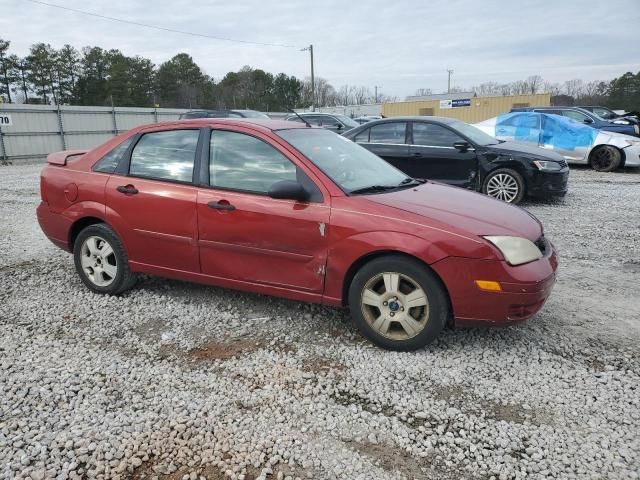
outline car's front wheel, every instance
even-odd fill
[[[524,198],[525,192],[525,184],[521,175],[515,170],[506,168],[502,168],[490,172],[486,177],[483,183],[482,192],[489,196],[508,203],[518,204]]]
[[[593,169],[600,172],[610,172],[616,170],[621,165],[622,159],[622,153],[615,147],[607,145],[602,145],[593,150],[590,156],[590,163]]]
[[[375,259],[363,266],[354,277],[349,290],[349,307],[355,323],[363,335],[379,346],[390,350],[407,351],[418,349],[433,341],[444,327],[449,314],[449,305],[446,294],[439,280],[427,267],[416,260],[398,255],[390,255]]]
[[[119,294],[135,285],[136,275],[129,270],[127,255],[120,240],[114,231],[105,224],[95,224],[87,227],[80,232],[74,243],[74,261],[76,269],[83,283],[91,290],[97,293],[108,294]]]

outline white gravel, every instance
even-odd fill
[[[539,478],[638,479],[640,465],[640,172],[601,174],[582,169],[572,170],[569,195],[559,203],[530,203],[525,206],[542,219],[561,256],[560,278],[551,299],[537,317],[521,326],[504,329],[448,330],[429,348],[415,353],[384,352],[361,339],[344,311],[150,277],[121,298],[89,294],[75,274],[71,256],[53,247],[39,230],[34,211],[38,201],[38,166],[0,167],[0,478],[176,478],[293,479],[297,478],[384,479],[390,478],[483,479]]]

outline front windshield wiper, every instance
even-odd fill
[[[396,185],[373,185],[356,189],[351,191],[350,194],[355,194],[378,193],[398,189],[407,188],[425,183],[425,181],[407,177],[398,184]]]
[[[372,185],[365,187],[359,188],[351,191],[350,194],[360,194],[373,193],[382,192],[398,188],[398,185]]]

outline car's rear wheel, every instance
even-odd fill
[[[525,194],[525,183],[521,175],[515,170],[506,168],[502,168],[493,171],[488,174],[483,183],[482,192],[489,196],[508,203],[517,204],[522,200]]]
[[[129,289],[135,284],[136,278],[135,274],[130,271],[128,264],[128,258],[120,240],[113,230],[105,224],[95,224],[87,227],[80,232],[74,243],[74,261],[76,269],[83,283],[91,290],[97,293],[108,294],[119,294]]]
[[[600,172],[610,172],[616,170],[621,165],[622,159],[622,153],[615,147],[607,145],[602,145],[593,150],[590,156],[590,164],[593,169]]]
[[[423,347],[435,339],[445,325],[449,314],[449,305],[446,294],[437,277],[427,267],[416,260],[398,255],[390,255],[375,259],[363,266],[354,277],[349,290],[349,306],[354,321],[363,335],[379,346],[390,350],[409,351]]]

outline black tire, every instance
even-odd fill
[[[85,227],[78,235],[74,244],[74,262],[76,270],[84,284],[94,293],[117,295],[131,288],[135,285],[137,277],[129,268],[127,254],[119,238],[112,228],[102,222]],[[107,273],[107,269],[102,269],[105,273],[98,276],[106,283],[101,285],[87,272],[92,270],[92,266],[87,266],[86,262],[93,262],[94,258],[89,249],[92,237],[102,249],[106,243],[111,247],[112,252],[99,260],[105,266],[109,267],[110,272],[115,268],[113,275]],[[93,276],[98,275],[93,269]],[[97,268],[99,263],[94,263]]]
[[[622,160],[622,154],[617,148],[609,145],[603,145],[594,149],[591,153],[589,158],[591,167],[595,170],[601,172],[610,172],[615,170],[621,166]]]
[[[375,344],[385,349],[399,351],[411,351],[424,347],[435,339],[446,324],[450,314],[448,296],[438,277],[419,261],[400,255],[388,255],[373,260],[363,266],[355,275],[349,289],[348,299],[352,318],[363,335]],[[380,288],[385,290],[380,296],[383,300],[387,294],[385,279],[377,280],[381,275],[392,275],[399,274],[399,290],[417,286],[423,291],[417,293],[426,296],[426,306],[409,307],[408,296],[400,295],[401,299],[395,297],[387,298],[387,302],[379,308],[368,305],[363,300],[366,291],[371,290],[379,280],[385,284]],[[405,331],[402,319],[407,319],[408,314],[416,321],[410,325],[419,325],[422,329],[412,336]],[[386,314],[387,333],[383,334],[373,327]],[[395,316],[391,311],[392,307],[398,316],[391,319],[388,315]],[[417,289],[404,291],[412,294],[419,290]],[[375,311],[381,314],[376,319]],[[402,313],[398,310],[402,307]],[[407,307],[405,312],[404,303]]]
[[[516,204],[520,203],[524,197],[526,192],[526,185],[522,176],[515,170],[507,168],[499,168],[489,173],[484,179],[482,187],[482,193],[492,197],[509,203]],[[510,185],[514,185],[517,190],[506,190],[501,194],[499,189],[495,189],[495,183],[500,183],[499,179],[504,179]]]

